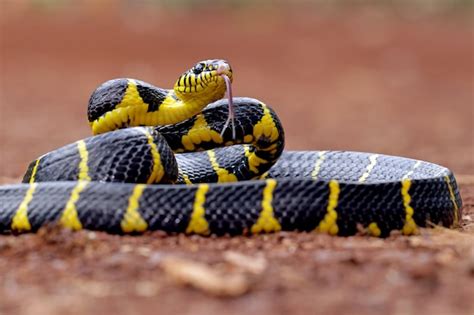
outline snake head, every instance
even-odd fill
[[[218,59],[212,59],[199,62],[194,66],[179,77],[174,86],[174,90],[178,97],[183,100],[199,100],[204,102],[211,103],[220,99],[223,97],[226,91],[226,83],[223,76],[227,76],[232,82],[232,70],[230,65],[227,61]]]

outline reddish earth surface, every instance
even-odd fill
[[[135,77],[165,87],[171,86],[177,75],[198,60],[217,57],[228,58],[235,71],[234,94],[258,97],[273,106],[285,125],[288,149],[339,149],[369,151],[413,157],[446,165],[457,174],[464,203],[463,226],[454,230],[440,229],[422,230],[420,235],[411,237],[396,235],[384,240],[360,236],[341,238],[305,233],[281,233],[264,236],[226,238],[202,237],[154,233],[139,237],[115,236],[92,232],[71,233],[54,228],[45,228],[36,235],[0,236],[0,314],[157,314],[161,313],[192,314],[472,314],[474,310],[474,210],[473,111],[474,105],[473,32],[470,14],[456,11],[448,14],[366,8],[336,9],[297,8],[289,9],[259,8],[164,10],[156,7],[124,6],[114,10],[102,5],[34,9],[2,4],[1,16],[0,129],[0,184],[18,182],[29,161],[49,150],[90,135],[85,116],[88,96],[101,81],[120,76]]]

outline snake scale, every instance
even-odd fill
[[[311,231],[345,236],[360,233],[385,237],[394,229],[406,235],[418,233],[418,228],[438,224],[450,227],[457,225],[461,217],[461,199],[453,173],[448,169],[428,162],[379,154],[338,151],[284,151],[284,131],[277,115],[270,107],[258,100],[249,98],[233,98],[231,94],[232,68],[224,60],[207,60],[198,63],[179,77],[172,90],[165,90],[135,79],[117,79],[105,82],[94,91],[89,101],[88,118],[94,136],[84,139],[47,153],[31,163],[21,184],[0,186],[0,233],[36,232],[42,225],[54,223],[73,230],[86,229],[122,234],[139,234],[146,231],[161,230],[172,233],[231,235],[246,235],[284,230]]]

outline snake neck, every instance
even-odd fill
[[[178,80],[174,87],[174,90],[168,90],[167,98],[171,101],[163,103],[160,109],[163,116],[164,123],[153,124],[157,126],[176,124],[194,116],[201,112],[207,105],[221,99],[224,95],[226,90],[221,81],[219,85],[216,81],[221,80],[223,78],[215,78],[215,80],[202,89],[200,85],[193,87],[179,85],[180,80]]]
[[[94,135],[128,127],[141,126],[159,126],[176,124],[197,114],[209,104],[223,97],[225,90],[221,84],[212,88],[192,89],[176,84],[174,90],[162,89],[141,81],[133,79],[117,79],[105,83],[94,92],[89,103],[89,122]],[[116,91],[123,90],[122,94]]]
[[[142,117],[139,117],[135,123],[129,126],[136,126],[145,125],[154,126],[173,125],[195,116],[199,113],[211,102],[215,101],[214,99],[207,97],[185,97],[177,95],[174,90],[167,90],[166,96],[165,98],[156,111],[149,111],[149,106],[147,112],[143,112]]]

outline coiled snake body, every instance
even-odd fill
[[[386,236],[394,229],[408,235],[418,232],[417,227],[438,224],[453,226],[460,221],[461,199],[453,173],[446,168],[427,162],[379,154],[336,151],[284,151],[284,132],[275,111],[258,100],[247,98],[220,100],[229,89],[233,71],[227,62],[220,60],[208,60],[199,63],[179,77],[173,90],[164,90],[134,79],[116,79],[104,83],[91,96],[88,111],[89,122],[95,136],[76,142],[46,154],[31,163],[21,184],[0,187],[0,233],[34,232],[47,223],[57,222],[66,228],[99,230],[114,233],[139,233],[152,230],[203,234],[232,235],[290,230],[323,232],[333,235],[352,235],[360,231],[375,236]]]

